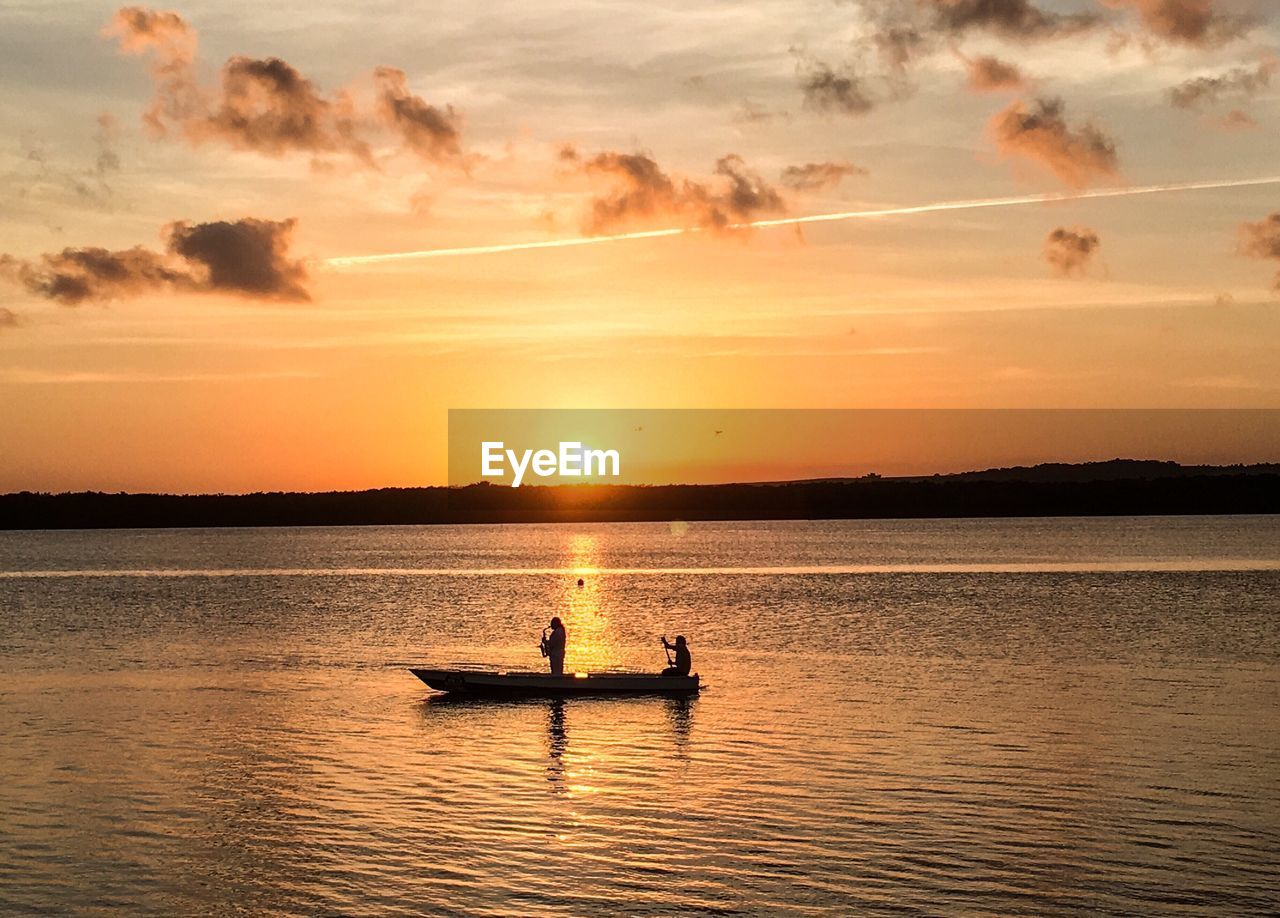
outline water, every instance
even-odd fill
[[[259,914],[642,914],[1270,913],[1280,906],[1280,518],[1211,518],[0,533],[0,913]],[[439,700],[401,668],[407,662],[540,666],[535,641],[551,613],[568,621],[571,669],[660,666],[659,634],[686,633],[707,688],[699,698],[473,703]]]

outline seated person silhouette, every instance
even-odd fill
[[[674,644],[669,643],[664,635],[661,641],[666,650],[675,652],[674,662],[668,653],[668,661],[671,665],[662,672],[662,676],[688,676],[691,670],[691,655],[685,637],[681,635],[677,636]]]

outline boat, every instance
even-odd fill
[[[409,668],[410,672],[433,689],[453,694],[502,697],[561,697],[607,695],[613,696],[656,695],[686,697],[700,692],[699,674],[684,676],[665,676],[656,674],[617,672],[582,672],[555,676],[548,673],[447,669]]]

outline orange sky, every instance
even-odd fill
[[[1269,78],[1280,25],[1270,3],[1191,4],[1206,15],[1177,27],[1145,15],[1149,3],[1040,2],[1013,25],[945,18],[928,4],[618,4],[597,8],[551,3],[445,4],[428,18],[395,9],[374,17],[323,2],[298,9],[201,3],[174,9],[195,47],[187,109],[162,119],[163,137],[142,122],[156,95],[155,52],[126,55],[102,30],[112,11],[88,2],[0,10],[0,240],[0,417],[0,489],[223,490],[347,488],[444,483],[449,407],[1280,407],[1280,333],[1265,219],[1280,208],[1280,187],[1232,188],[860,221],[338,269],[323,260],[341,256],[576,237],[584,232],[711,224],[724,216],[754,218],[1131,185],[1262,177],[1280,172],[1275,141],[1280,102]],[[303,260],[306,302],[165,249],[164,226],[297,220],[275,267]],[[117,255],[139,245],[180,279],[71,303],[49,296],[46,254],[99,247]],[[306,97],[228,96],[226,61],[280,58],[310,83]],[[1022,69],[1023,84],[984,94],[969,89],[966,63],[988,54]],[[229,104],[305,111],[311,120],[246,133],[228,117]],[[1045,257],[1051,231],[1062,228],[1089,250],[1066,264]],[[807,190],[797,170],[809,164],[839,165],[844,174]],[[883,50],[894,25],[918,37],[905,63]],[[628,157],[644,157],[662,179],[636,183]],[[1175,105],[1170,91],[1200,85],[1194,105]],[[403,86],[373,72],[382,65],[404,71]],[[1060,114],[1034,100],[1062,98]]]
[[[1054,462],[1091,462],[1123,457],[1160,457],[1188,464],[1265,463],[1280,457],[1280,409],[921,409],[463,410],[450,411],[448,483],[462,486],[484,480],[510,487],[515,481],[513,463],[521,466],[519,486],[587,483],[632,484],[711,483],[794,480],[867,475],[912,476]],[[611,450],[619,454],[589,475],[555,475],[553,462],[539,475],[525,454],[542,450],[558,454],[561,444],[579,444],[566,449]],[[482,467],[486,443],[492,456],[489,474]],[[582,470],[581,458],[570,459],[571,469]]]

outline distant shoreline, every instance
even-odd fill
[[[473,524],[487,523],[727,521],[1279,514],[1280,510],[1280,465],[1230,466],[1188,466],[1148,460],[1114,460],[1096,463],[1044,465],[923,477],[837,479],[766,483],[698,485],[567,485],[513,488],[484,484],[455,487],[398,488],[343,492],[180,495],[85,492],[57,494],[22,492],[0,495],[0,530],[149,528]]]

